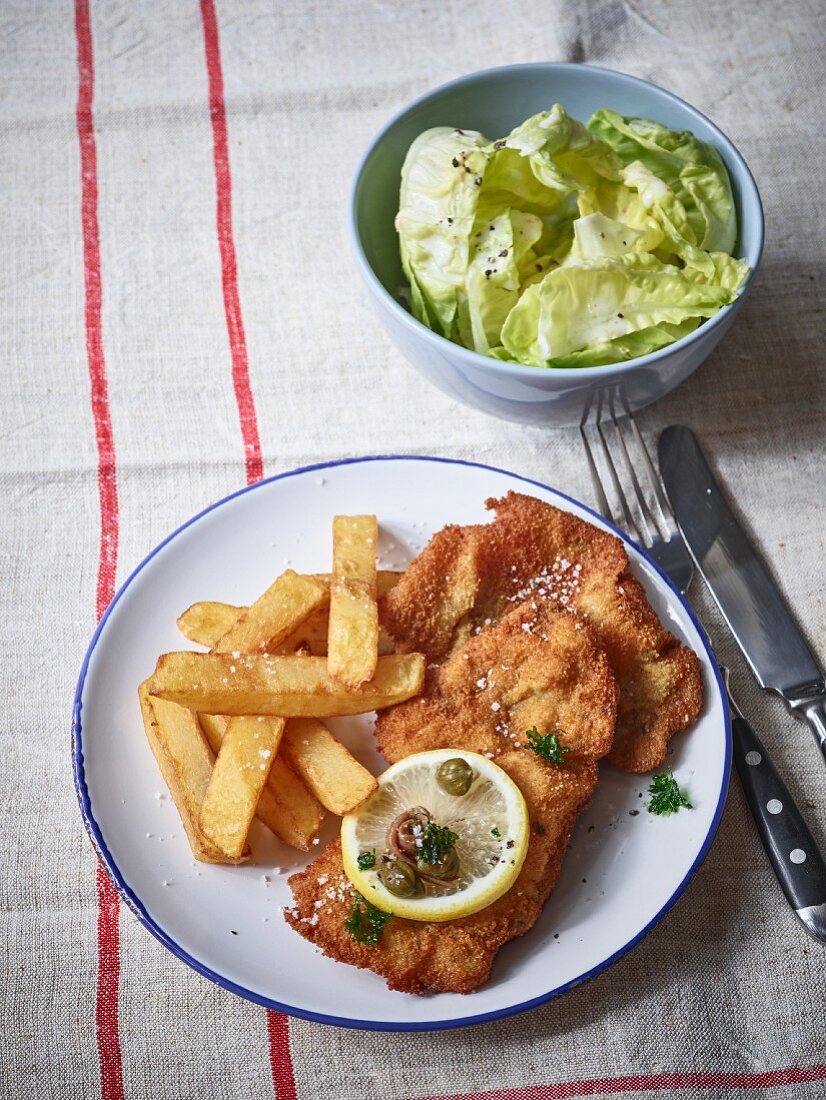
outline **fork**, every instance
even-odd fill
[[[601,393],[586,407],[579,429],[600,513],[615,526],[621,528],[646,552],[685,596],[694,575],[694,563],[677,524],[662,481],[626,400],[615,392]],[[762,744],[732,696],[729,670],[721,665],[732,721],[734,762],[764,848],[790,906],[811,936],[826,944],[826,923],[805,911],[799,911],[795,902],[797,877],[800,871],[786,860],[790,827],[802,850],[814,853],[822,868],[823,859],[800,812]],[[770,808],[778,802],[785,808],[784,836],[779,835],[778,817]],[[600,465],[605,472],[605,481],[600,475]]]
[[[615,406],[617,398],[613,392],[606,397],[600,393],[597,398],[594,422],[594,429],[601,445],[602,456],[616,503],[613,511],[601,482],[592,447],[586,431],[589,409],[585,412],[580,431],[600,512],[616,526],[622,527],[653,559],[684,595],[692,580],[694,569],[692,558],[678,528],[661,480],[654,466],[642,436],[630,410],[624,400],[621,417],[617,418]],[[606,435],[606,424],[603,415],[605,403],[607,407],[608,425],[620,457],[627,484],[631,486],[633,507],[624,489]],[[629,453],[626,436],[630,439],[639,457],[648,491],[646,495]]]

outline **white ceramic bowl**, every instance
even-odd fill
[[[442,86],[413,102],[383,128],[366,152],[354,179],[350,210],[350,233],[356,260],[377,315],[394,342],[417,371],[444,392],[469,405],[505,419],[529,423],[560,426],[578,423],[587,404],[598,392],[622,394],[633,410],[640,409],[674,389],[709,356],[738,314],[762,256],[764,224],[760,195],[747,165],[731,141],[702,113],[664,89],[626,74],[581,64],[542,63],[509,66],[471,74]],[[689,130],[718,149],[730,174],[737,209],[739,233],[735,255],[748,261],[753,275],[736,300],[685,338],[650,355],[619,364],[579,369],[535,368],[501,362],[456,345],[425,327],[401,306],[395,294],[403,283],[394,218],[398,208],[400,170],[409,145],[423,130],[441,124],[477,130],[493,135],[502,134],[555,102],[561,102],[573,116],[587,120],[596,109],[607,106],[627,116],[649,117],[676,130]]]

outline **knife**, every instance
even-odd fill
[[[823,676],[769,575],[724,500],[692,432],[684,427],[669,427],[661,434],[659,444],[660,471],[677,521],[685,541],[739,645],[762,687],[780,693],[793,710],[801,712],[809,721],[823,750],[826,731],[822,706],[826,689]],[[826,864],[801,814],[758,737],[731,695],[728,670],[723,668],[734,734],[734,761],[763,845],[787,899],[811,936],[826,943]],[[811,691],[799,691],[800,672],[809,677]]]
[[[725,681],[732,721],[733,757],[742,786],[765,850],[788,902],[809,933],[821,943],[826,943],[826,864],[803,817],[764,747],[732,696],[728,668],[720,667]]]
[[[684,426],[665,428],[659,439],[659,465],[678,525],[699,570],[706,581],[732,633],[761,687],[781,695],[791,711],[806,720],[826,757],[826,678],[762,561],[750,543],[719,489],[692,431]]]

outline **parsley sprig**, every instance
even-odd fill
[[[654,775],[648,789],[648,793],[652,796],[647,808],[649,813],[657,815],[668,815],[678,812],[681,807],[693,808],[685,793],[679,786],[672,772]]]
[[[376,853],[374,848],[373,850],[360,852],[357,858],[357,864],[360,870],[369,870],[375,867],[376,863]]]
[[[429,819],[417,841],[418,857],[421,862],[428,865],[435,865],[441,862],[447,854],[454,846],[458,838],[457,834],[445,826],[440,825]]]
[[[542,736],[538,731],[537,727],[535,726],[526,731],[527,747],[533,751],[544,760],[555,765],[561,765],[564,761],[564,756],[570,752],[569,748],[559,743],[558,735],[562,730],[554,730]]]
[[[369,902],[360,894],[356,894],[352,903],[350,915],[344,921],[344,926],[354,941],[365,944],[374,945],[379,941],[385,925],[390,918],[390,914],[378,909]]]

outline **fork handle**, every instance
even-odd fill
[[[764,847],[789,904],[814,938],[826,944],[826,864],[804,819],[785,784],[777,772],[763,745],[746,719],[737,713],[731,715],[734,738],[734,759],[742,785]]]

